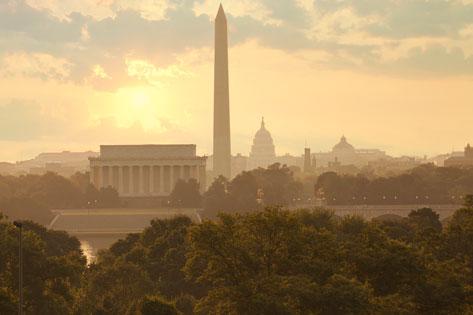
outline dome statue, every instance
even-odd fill
[[[250,160],[249,159],[250,168],[266,167],[274,163],[276,155],[275,152],[275,148],[272,136],[265,126],[264,118],[263,116],[261,123],[261,128],[257,131],[253,140],[253,144],[251,148],[251,151],[249,156]]]
[[[346,137],[344,136],[343,135],[339,143],[334,146],[332,150],[334,152],[344,152],[348,153],[356,151],[355,150],[355,149],[352,145],[348,143]]]

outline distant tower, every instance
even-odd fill
[[[261,167],[265,168],[274,163],[276,158],[274,142],[270,133],[265,126],[264,118],[262,118],[261,125],[260,129],[256,132],[251,149],[249,156],[249,169],[253,169]]]
[[[215,21],[215,53],[214,76],[214,109],[213,152],[213,164],[214,176],[218,176],[222,175],[229,179],[231,175],[231,150],[230,127],[229,96],[228,54],[227,24],[226,15],[221,4]]]
[[[470,145],[469,142],[465,148],[464,153],[465,157],[470,159],[473,158],[473,149]]]
[[[310,148],[305,147],[304,158],[304,170],[303,168],[304,173],[309,173],[312,171],[311,158],[311,152]]]

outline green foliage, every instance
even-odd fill
[[[75,295],[81,284],[81,277],[86,267],[86,261],[80,249],[77,239],[70,237],[65,234],[49,231],[33,222],[23,222],[24,287],[25,309],[25,314],[72,314],[74,306]],[[0,217],[0,314],[10,314],[14,303],[16,309],[18,301],[18,229]]]
[[[11,198],[0,200],[0,210],[7,216],[12,220],[31,220],[45,225],[49,224],[54,217],[53,213],[46,207],[29,197],[11,197]]]
[[[18,309],[17,304],[18,303],[17,296],[12,292],[10,288],[6,287],[0,287],[0,313],[6,315],[12,315],[17,314]]]
[[[83,286],[81,294],[77,304],[79,313],[84,314],[92,314],[96,313],[105,314],[133,314],[139,310],[140,303],[144,296],[149,294],[153,285],[146,271],[137,264],[119,258],[118,260],[91,266],[86,275],[86,280]]]
[[[178,315],[178,313],[175,307],[171,304],[164,301],[161,298],[153,296],[155,297],[146,297],[142,303],[141,312],[142,315]]]
[[[36,175],[31,175],[15,177],[11,176],[0,176],[0,210],[12,220],[30,220],[44,225],[48,225],[54,217],[50,209],[60,209],[90,207],[98,207],[103,208],[120,206],[120,201],[117,191],[111,187],[103,188],[99,190],[89,183],[89,174],[77,173],[69,179],[65,178],[54,173],[48,173],[42,176]]]
[[[473,193],[472,189],[473,185],[473,169],[465,169],[436,167],[432,165],[422,165],[400,175],[388,177],[369,177],[362,174],[354,175],[342,175],[332,172],[328,172],[320,175],[315,183],[315,190],[322,189],[329,204],[448,204],[461,202],[461,196],[467,195]],[[473,205],[473,199],[469,202]]]
[[[108,187],[102,188],[99,190],[98,199],[98,207],[105,208],[111,208],[120,206],[119,194],[118,193],[115,189],[110,186]]]
[[[296,202],[302,194],[303,190],[303,185],[294,179],[293,173],[287,166],[277,163],[270,166],[266,169],[261,168],[247,172],[243,172],[230,181],[221,176],[215,179],[211,186],[205,194],[203,203],[205,211],[205,215],[210,218],[215,218],[218,212],[246,212],[260,209],[264,206],[285,206]]]
[[[446,230],[444,250],[451,256],[461,261],[465,261],[469,267],[473,269],[473,208],[462,208],[455,213]]]
[[[177,299],[176,303],[181,311],[189,315],[189,307],[193,308],[194,300],[183,296],[199,297],[204,291],[201,286],[187,280],[182,268],[186,262],[187,244],[186,240],[188,229],[193,225],[188,217],[176,217],[169,220],[153,220],[150,227],[146,228],[141,234],[132,234],[112,245],[109,250],[99,253],[97,262],[90,267],[86,275],[84,284],[82,288],[78,305],[80,305],[80,312],[87,314],[99,312],[103,314],[133,314],[138,311],[145,296],[159,296],[170,300]]]
[[[319,289],[319,294],[317,297],[317,307],[319,314],[328,315],[361,314],[366,314],[371,312],[372,307],[371,302],[372,294],[369,285],[360,283],[360,282],[354,279],[348,279],[344,276],[335,274]]]
[[[195,224],[186,216],[163,220],[154,220],[142,233],[129,235],[98,254],[96,262],[87,268],[77,240],[65,233],[52,231],[30,222],[24,222],[25,238],[25,293],[27,313],[36,314],[260,314],[315,314],[320,315],[355,314],[382,315],[397,314],[471,314],[473,309],[473,209],[467,205],[457,211],[448,225],[442,227],[437,214],[428,208],[414,209],[407,218],[369,222],[357,216],[336,217],[332,212],[321,209],[305,209],[289,211],[277,206],[241,213],[220,213],[216,220]],[[15,314],[17,305],[18,241],[17,229],[1,217],[0,224],[0,314]],[[214,182],[213,191],[231,198],[225,179]],[[249,173],[240,179],[251,181]]]
[[[429,208],[422,208],[417,210],[413,210],[408,217],[409,221],[414,225],[416,230],[425,231],[431,230],[435,232],[440,232],[442,228],[441,223],[439,219],[439,215]]]
[[[181,313],[185,315],[193,315],[194,313],[194,308],[196,301],[195,297],[189,294],[185,294],[178,296],[175,300],[175,305],[177,310]]]
[[[465,207],[470,209],[473,208],[473,195],[471,194],[467,195],[466,194],[464,201],[464,205]]]
[[[176,207],[193,208],[197,208],[201,206],[202,198],[200,194],[199,187],[199,183],[194,179],[189,179],[188,181],[180,180],[177,182],[170,196],[170,200],[171,206]]]
[[[218,222],[206,222],[191,229],[191,246],[185,270],[192,279],[205,284],[209,289],[208,293],[197,302],[195,312],[205,314],[412,314],[445,314],[466,312],[472,302],[470,286],[471,269],[451,260],[440,247],[433,247],[426,251],[424,247],[429,245],[432,238],[420,239],[426,229],[440,233],[437,215],[430,210],[422,209],[413,212],[406,222],[407,229],[420,236],[405,241],[389,237],[377,222],[369,223],[358,217],[346,217],[340,221],[327,212],[305,210],[294,212],[287,212],[274,207],[264,211],[242,215],[220,215]],[[447,300],[440,296],[451,296]],[[449,273],[441,273],[442,268]]]

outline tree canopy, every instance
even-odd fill
[[[466,241],[473,236],[473,208],[466,206],[457,212],[449,225],[441,226],[436,213],[427,208],[415,210],[405,219],[394,221],[366,221],[357,216],[337,217],[330,211],[319,209],[284,210],[279,207],[267,207],[259,211],[240,213],[222,213],[214,220],[196,224],[184,217],[154,221],[143,233],[130,235],[99,254],[97,262],[91,266],[86,274],[80,302],[84,313],[119,314],[133,314],[146,307],[166,308],[171,313],[174,309],[184,314],[431,314],[467,314],[473,311],[472,269],[473,265],[473,242]]]
[[[362,174],[354,175],[346,175],[329,172],[320,175],[314,183],[315,192],[320,189],[325,193],[326,201],[330,204],[461,204],[465,201],[461,198],[473,192],[473,168],[459,169],[460,168],[438,167],[428,164],[415,168],[405,173],[395,176],[370,178]]]
[[[24,220],[23,225],[24,281],[23,285],[25,314],[73,314],[75,306],[76,294],[80,287],[83,273],[86,268],[86,260],[81,251],[79,241],[63,232],[50,231],[40,225]],[[12,314],[17,314],[18,294],[18,228],[0,216],[0,313],[5,315]]]
[[[117,191],[111,187],[102,188],[99,190],[89,183],[89,174],[77,173],[70,178],[66,178],[53,173],[47,173],[44,175],[29,175],[16,177],[12,176],[0,176],[0,211],[13,220],[18,219],[24,219],[31,220],[46,225],[52,220],[53,216],[50,210],[57,209],[96,207],[100,208],[115,207],[120,206],[120,201]]]

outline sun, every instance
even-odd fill
[[[115,110],[114,115],[121,126],[130,126],[138,122],[145,129],[154,129],[159,128],[158,116],[160,117],[164,114],[162,105],[164,102],[162,95],[157,91],[151,87],[143,86],[138,86],[136,87],[124,87],[119,89],[115,94]]]
[[[136,89],[138,90],[132,91],[130,93],[131,105],[137,108],[138,109],[143,109],[148,106],[150,105],[150,95],[145,90],[141,89]]]

